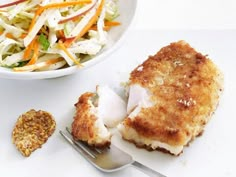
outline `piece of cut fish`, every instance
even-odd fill
[[[110,88],[107,86],[98,86],[97,89],[98,101],[97,112],[97,116],[102,119],[103,119],[103,123],[108,127],[110,128],[114,127],[123,120],[126,116],[126,104],[124,100]]]
[[[149,92],[146,88],[143,87],[138,84],[134,84],[130,86],[129,91],[129,97],[127,107],[127,113],[131,113],[131,112],[135,107],[140,106],[138,107],[143,107],[145,108],[153,106],[153,102],[152,102],[150,93]]]

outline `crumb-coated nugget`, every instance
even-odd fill
[[[41,110],[37,111],[36,112],[33,108],[31,110],[21,115],[20,116],[17,121],[13,130],[12,135],[12,140],[16,147],[21,153],[22,155],[26,157],[30,156],[32,152],[41,147],[48,139],[53,133],[55,131],[56,123],[53,117],[50,113]]]

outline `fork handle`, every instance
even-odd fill
[[[134,162],[130,164],[133,166],[144,173],[150,177],[166,177],[166,176],[160,173],[155,171],[148,167],[136,161],[134,161]]]

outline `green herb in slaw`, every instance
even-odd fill
[[[39,42],[43,49],[44,50],[48,50],[48,49],[50,45],[50,44],[47,38],[44,34],[40,34],[39,39],[38,37],[38,42]]]

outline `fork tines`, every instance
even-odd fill
[[[60,131],[60,133],[64,138],[68,140],[73,147],[78,151],[79,149],[79,152],[83,154],[85,153],[91,157],[95,159],[97,156],[97,155],[101,154],[103,150],[106,150],[104,149],[100,149],[93,147],[90,146],[85,143],[86,142],[74,140],[70,130],[67,126],[66,128],[66,132],[68,133],[66,133],[62,131]]]

